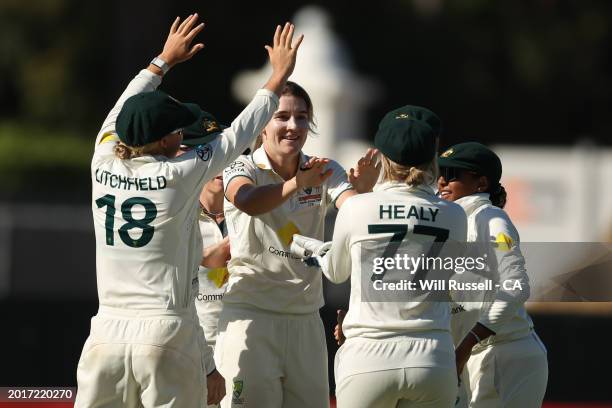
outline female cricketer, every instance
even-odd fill
[[[293,26],[277,27],[272,46],[267,46],[272,68],[270,79],[240,115],[210,143],[176,157],[183,137],[182,129],[196,121],[197,117],[183,104],[157,89],[163,76],[172,66],[189,59],[203,48],[203,44],[191,44],[203,27],[195,13],[181,22],[178,17],[173,24],[161,54],[131,81],[106,119],[96,139],[91,166],[92,186],[92,208],[96,240],[96,264],[99,310],[92,320],[90,334],[83,348],[77,370],[78,391],[75,406],[142,406],[201,407],[207,402],[206,375],[215,372],[214,362],[202,355],[204,339],[195,311],[194,300],[197,289],[197,270],[202,258],[202,241],[196,222],[198,211],[198,196],[204,183],[218,174],[243,151],[267,123],[278,106],[278,97],[295,65],[296,55],[301,39],[292,47]]]
[[[288,82],[282,92],[278,108],[261,134],[263,144],[250,155],[241,157],[224,170],[225,212],[231,248],[231,259],[228,265],[230,275],[220,319],[215,358],[228,386],[225,407],[327,407],[329,403],[326,342],[318,310],[323,304],[322,281],[320,274],[303,264],[299,258],[290,254],[289,248],[294,232],[323,238],[325,214],[328,206],[334,204],[338,207],[357,191],[369,191],[375,183],[379,170],[370,164],[371,150],[349,177],[341,166],[334,161],[308,156],[301,151],[313,122],[313,108],[309,95],[297,84]]]
[[[316,256],[326,277],[337,284],[351,278],[350,306],[343,323],[346,340],[336,354],[335,371],[337,407],[343,408],[452,407],[455,401],[457,385],[454,350],[450,332],[450,310],[447,291],[441,289],[439,302],[426,296],[410,295],[411,287],[427,275],[426,267],[412,273],[395,264],[399,254],[418,259],[425,253],[433,256],[432,247],[438,250],[464,240],[467,226],[466,216],[460,206],[438,198],[430,186],[437,178],[436,152],[441,121],[434,113],[422,107],[406,106],[387,113],[381,122],[375,137],[375,145],[382,155],[383,182],[375,187],[375,191],[350,198],[338,212],[332,242],[313,246],[310,238],[295,236],[292,251],[299,255],[301,246]],[[401,293],[396,291],[397,283],[407,282]],[[322,257],[324,248],[332,248]]]
[[[481,310],[472,310],[468,307],[453,308],[452,328],[455,341],[458,372],[467,371],[462,377],[467,380],[467,400],[462,405],[477,408],[501,407],[508,408],[540,408],[546,389],[548,373],[546,349],[534,330],[532,321],[523,306],[529,295],[529,282],[525,268],[525,262],[520,250],[519,234],[505,211],[506,193],[500,182],[502,167],[499,157],[491,150],[480,143],[467,142],[452,146],[443,153],[439,159],[441,175],[438,180],[439,197],[459,204],[468,215],[468,241],[482,243],[495,250],[489,251],[496,264],[501,286],[492,304]],[[504,286],[504,282],[513,282]]]

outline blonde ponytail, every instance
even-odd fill
[[[382,154],[383,172],[383,181],[397,181],[402,182],[410,186],[427,185],[433,184],[437,180],[438,176],[437,158],[435,157],[429,162],[416,166],[405,166],[394,162]]]
[[[145,155],[151,155],[164,154],[160,150],[159,142],[154,142],[147,144],[143,146],[129,146],[120,141],[114,146],[113,151],[116,157],[124,160],[131,159]]]

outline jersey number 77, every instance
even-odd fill
[[[382,255],[383,259],[393,258],[397,252],[401,243],[408,232],[408,225],[404,224],[372,224],[368,226],[368,234],[392,233],[392,236]],[[412,233],[422,235],[434,236],[434,243],[426,255],[427,258],[436,257],[442,249],[442,244],[448,240],[450,230],[441,228],[422,225],[414,225]],[[423,280],[428,272],[427,268],[420,268],[415,272],[414,281],[417,282]],[[386,271],[381,272],[383,273],[377,274],[373,273],[371,277],[371,281],[382,280]],[[438,245],[435,243],[443,243]]]

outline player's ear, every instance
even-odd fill
[[[485,176],[480,176],[478,180],[478,191],[480,192],[484,192],[488,190],[489,186],[489,181],[487,177]]]

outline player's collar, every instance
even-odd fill
[[[253,160],[256,166],[261,169],[268,170],[273,170],[272,166],[267,155],[263,146],[261,146],[252,154]],[[300,165],[305,162],[310,158],[303,153],[304,152],[300,152]]]
[[[431,186],[425,185],[410,186],[403,182],[393,181],[387,181],[374,186],[374,191],[388,191],[407,192],[414,193],[423,193],[429,195],[434,195],[434,191]]]
[[[483,205],[491,204],[490,198],[488,193],[475,193],[455,200],[455,203],[459,204],[463,208],[465,212],[469,215],[475,210]]]

